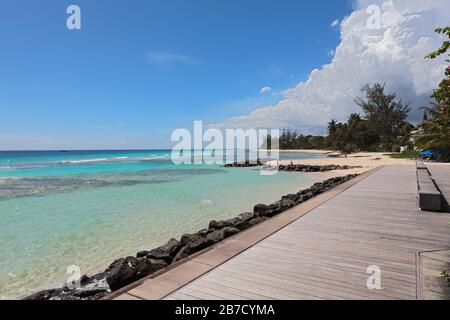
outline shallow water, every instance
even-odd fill
[[[186,232],[194,232],[207,226],[210,220],[228,218],[249,210],[257,203],[269,203],[277,200],[284,194],[295,192],[314,183],[313,179],[305,174],[281,172],[273,176],[263,176],[255,168],[226,169],[219,166],[195,165],[173,165],[168,156],[169,151],[54,152],[45,153],[33,152],[22,154],[0,152],[0,213],[1,221],[0,244],[0,298],[18,298],[44,288],[60,286],[67,277],[66,270],[69,265],[78,265],[84,274],[101,271],[114,259],[158,246],[172,237],[177,237]],[[321,157],[321,155],[288,153],[289,158]]]

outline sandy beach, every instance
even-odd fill
[[[414,165],[416,161],[408,159],[394,159],[385,153],[367,152],[361,152],[348,155],[347,157],[343,156],[309,159],[292,160],[293,164],[322,165],[339,165],[360,166],[363,168],[358,168],[342,171],[342,174],[338,174],[340,171],[317,172],[309,173],[308,174],[325,179],[336,176],[355,173],[360,174],[376,167],[387,165]],[[284,160],[279,163],[285,165],[291,164],[291,160]],[[322,151],[322,153],[336,153],[332,151]]]

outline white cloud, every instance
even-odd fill
[[[189,56],[178,54],[165,52],[161,52],[157,51],[155,52],[148,52],[146,55],[147,60],[151,63],[154,64],[165,66],[175,63],[192,63],[197,61]]]
[[[331,28],[332,26],[333,28],[338,26],[339,24],[339,20],[338,19],[334,20],[331,24]]]
[[[322,132],[330,119],[345,120],[351,112],[361,112],[352,100],[361,93],[360,88],[364,83],[385,82],[387,90],[397,92],[399,98],[410,104],[414,110],[411,115],[418,119],[418,107],[426,103],[431,92],[443,77],[445,63],[443,59],[425,60],[423,56],[439,47],[443,39],[434,33],[435,27],[448,25],[450,18],[450,10],[448,10],[448,0],[431,0],[427,1],[407,0],[384,1],[380,0],[360,0],[355,2],[353,12],[341,22],[341,41],[336,49],[331,63],[311,72],[308,79],[295,87],[284,91],[282,100],[276,104],[258,108],[249,114],[229,119],[215,126],[235,128],[264,127],[272,128],[285,127],[295,127],[311,133]],[[382,15],[381,29],[376,30],[367,29],[369,14],[365,11],[370,4],[380,5]]]
[[[267,86],[263,86],[265,87],[261,88],[260,93],[263,94],[268,93],[272,90],[271,87]]]

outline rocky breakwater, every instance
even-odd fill
[[[346,170],[358,168],[362,168],[361,166],[339,165],[317,165],[297,164],[293,164],[292,162],[288,165],[279,165],[278,167],[279,171],[294,172],[323,172],[339,170]],[[265,162],[258,159],[257,161],[234,162],[234,163],[224,165],[225,168],[239,168],[254,167],[263,166]]]
[[[264,161],[262,161],[259,159],[251,161],[249,160],[242,162],[234,162],[229,164],[225,164],[224,167],[227,168],[234,168],[251,167],[255,167],[262,166]]]
[[[182,260],[225,239],[271,218],[324,192],[353,178],[358,175],[345,175],[347,176],[332,178],[315,184],[309,188],[295,193],[284,196],[278,201],[269,205],[263,204],[255,205],[253,211],[242,213],[232,219],[217,221],[211,220],[208,227],[192,234],[184,234],[180,240],[170,239],[166,244],[154,249],[138,252],[135,257],[131,256],[115,260],[109,267],[102,272],[92,276],[83,275],[79,280],[80,287],[72,288],[66,287],[41,291],[26,298],[32,300],[92,300],[99,299],[123,287],[163,269],[178,261]]]
[[[361,166],[339,165],[322,165],[324,166],[316,165],[310,165],[300,164],[296,165],[291,163],[292,164],[286,165],[280,165],[279,168],[280,171],[295,172],[323,172],[339,170],[346,170],[358,168],[362,168]]]

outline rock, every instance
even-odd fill
[[[218,221],[212,220],[209,225],[209,229],[212,230],[218,230],[222,229],[226,227],[234,226],[235,225],[241,221],[241,218],[239,217],[235,217],[224,221]]]
[[[136,279],[140,279],[141,278],[149,275],[153,273],[166,267],[169,264],[164,260],[149,259],[143,258],[141,258],[137,260],[135,268],[136,268]]]
[[[46,290],[40,291],[24,298],[24,300],[49,300],[60,295],[62,293],[62,289],[48,289],[50,290]]]
[[[241,219],[241,223],[243,221],[249,221],[257,216],[258,215],[254,212],[247,212],[239,214],[239,216],[237,216]]]
[[[275,209],[276,208],[272,205],[258,204],[254,206],[254,213],[258,216],[263,216],[267,215],[267,213]]]
[[[225,223],[224,221],[217,221],[214,220],[210,221],[209,225],[209,229],[215,230],[219,230],[223,228]]]
[[[201,238],[203,237],[198,233],[190,234],[189,234],[188,233],[183,235],[182,236],[180,240],[180,245],[183,247],[187,245],[187,244],[195,241]]]
[[[265,221],[269,219],[266,217],[258,217],[256,218],[255,218],[249,221],[250,226],[253,226]]]
[[[279,165],[279,171],[298,172],[321,172],[337,170],[346,170],[356,168],[362,168],[359,166],[352,166],[346,165],[342,166],[338,165],[326,165],[322,166],[314,165],[306,165],[298,164],[300,165],[295,165],[291,163],[291,164],[287,166],[283,165]]]
[[[202,237],[207,237],[205,236],[211,232],[210,230],[212,229],[209,228],[207,229],[203,229],[199,231],[198,230],[198,234]]]
[[[107,291],[103,289],[83,289],[75,291],[70,295],[74,297],[83,298],[98,299],[108,294],[108,291]]]
[[[108,270],[108,274],[106,278],[108,284],[111,290],[114,291],[127,285],[137,280],[137,274],[136,265],[139,259],[132,257],[128,257],[126,258],[122,258],[115,261],[111,264]]]
[[[223,233],[224,238],[227,238],[232,236],[240,232],[240,230],[234,227],[226,227],[221,230]]]
[[[259,216],[268,217],[272,217],[278,214],[283,211],[283,209],[280,202],[276,202],[276,203],[269,205],[260,204],[255,206],[254,208],[254,212]]]
[[[281,208],[283,211],[293,207],[296,205],[295,201],[294,201],[290,199],[284,199],[279,202],[281,206]]]
[[[139,251],[136,255],[137,258],[139,258],[147,256],[150,252],[151,251]]]
[[[156,248],[165,253],[173,257],[176,255],[181,248],[182,247],[180,241],[177,240],[173,238],[171,238],[166,244],[158,248]]]
[[[206,237],[192,237],[188,239],[187,237],[183,240],[186,244],[177,254],[172,261],[175,262],[187,257],[192,254],[204,249],[214,243],[211,238],[210,235],[217,231],[215,231],[211,233]]]
[[[241,218],[239,220],[233,227],[238,229],[241,231],[246,229],[250,227],[249,221],[257,217],[257,214],[255,212],[252,212],[248,213],[242,213],[237,217]]]
[[[216,243],[223,240],[225,237],[224,231],[222,230],[216,230],[209,234],[208,234],[206,238],[213,243]]]
[[[146,259],[161,260],[165,262],[166,264],[170,264],[172,262],[173,258],[171,255],[166,253],[155,250],[156,251],[152,250],[145,256]]]

